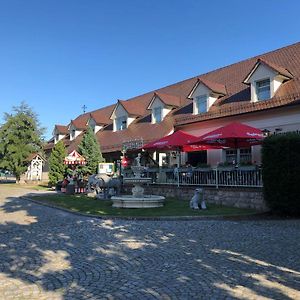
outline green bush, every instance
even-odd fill
[[[269,137],[264,140],[262,150],[263,177],[264,187],[264,198],[269,207],[274,213],[284,215],[300,215],[300,134],[294,133],[289,133],[282,135],[274,135]]]

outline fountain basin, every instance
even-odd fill
[[[141,178],[133,177],[126,177],[128,178],[123,178],[124,185],[125,183],[132,184],[144,184],[149,183],[153,180],[151,178],[145,177],[139,177]]]
[[[150,208],[163,207],[165,197],[156,195],[144,195],[140,197],[135,197],[132,195],[123,195],[119,196],[114,196],[110,198],[113,202],[112,207],[119,208]]]

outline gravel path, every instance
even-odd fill
[[[84,217],[36,204],[16,197],[28,193],[28,189],[8,188],[0,185],[0,299],[134,299],[300,299],[300,220],[276,220],[233,221],[215,220],[171,221],[150,221],[104,220]]]

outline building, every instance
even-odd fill
[[[270,133],[275,133],[300,130],[300,42],[292,45],[251,58],[150,92],[127,100],[117,100],[115,104],[79,116],[66,125],[56,125],[53,132],[53,137],[44,149],[49,153],[57,141],[63,140],[69,152],[77,148],[87,127],[92,127],[99,141],[103,155],[109,161],[119,159],[125,143],[139,139],[146,143],[153,141],[180,129],[197,136],[234,121],[242,122]],[[209,150],[204,152],[194,153],[182,153],[182,161],[189,160],[195,165],[199,163],[206,163],[214,166],[222,162],[230,162],[238,155],[242,162],[260,163],[260,145],[247,149]],[[154,155],[161,165],[166,154]],[[173,161],[171,153],[169,161]]]
[[[27,159],[28,164],[26,172],[22,175],[20,181],[23,182],[27,182],[31,183],[36,182],[47,181],[48,179],[48,174],[44,172],[43,167],[45,163],[45,158],[41,155],[37,153],[32,153]]]

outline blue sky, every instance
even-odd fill
[[[114,103],[118,99],[126,99],[212,70],[250,57],[282,47],[299,41],[300,31],[299,21],[300,1],[296,0],[253,0],[249,2],[238,0],[219,1],[181,0],[113,0],[0,0],[0,116],[5,112],[10,112],[13,105],[18,105],[24,100],[37,112],[42,125],[47,127],[46,138],[50,137],[54,124],[66,124],[81,113],[84,103],[90,111]]]

